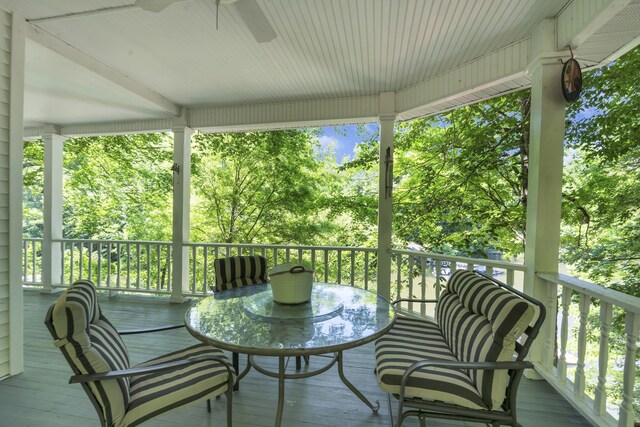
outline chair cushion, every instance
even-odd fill
[[[131,399],[128,410],[121,425],[135,426],[157,415],[197,401],[219,395],[227,390],[227,380],[228,374],[224,365],[214,361],[204,361],[164,374],[150,374],[131,377]],[[197,356],[215,356],[224,358],[223,352],[213,347],[204,344],[200,344],[188,348],[173,352],[138,365],[136,367],[146,367]]]
[[[214,292],[250,285],[265,283],[267,282],[267,276],[266,259],[261,256],[236,256],[227,258],[219,258],[214,261],[214,266],[216,277],[216,282]]]
[[[383,390],[393,394],[399,394],[402,376],[408,367],[415,362],[427,359],[436,359],[452,361],[457,360],[444,338],[437,324],[429,320],[404,317],[398,316],[394,325],[389,332],[376,341],[375,350],[378,382]],[[431,367],[416,372],[411,378],[405,391],[405,396],[443,402],[476,409],[486,409],[486,406],[466,371]]]
[[[97,297],[94,285],[88,281],[77,281],[58,298],[51,311],[51,317],[46,320],[47,325],[55,334],[55,345],[59,346],[78,374],[90,374],[116,370],[128,369],[130,365],[127,349],[116,329],[103,315],[97,302]],[[126,378],[87,383],[109,425],[118,423],[123,418],[130,401],[129,382]]]
[[[515,343],[532,319],[535,312],[533,306],[523,299],[483,277],[470,271],[459,270],[452,275],[448,282],[446,290],[442,293],[436,309],[437,320],[445,340],[458,360],[463,361],[511,361],[514,355]],[[486,405],[492,409],[498,408],[504,401],[509,378],[507,370],[473,370],[468,373]]]

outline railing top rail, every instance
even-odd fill
[[[120,240],[98,239],[52,239],[53,242],[63,242],[86,243],[95,243],[93,244],[102,243],[109,243],[132,244],[140,244],[144,245],[148,244],[157,245],[170,245],[173,243],[169,241],[152,241],[130,240]]]
[[[233,247],[247,249],[256,248],[279,249],[295,249],[310,250],[314,249],[319,250],[333,250],[350,251],[373,252],[377,252],[376,248],[353,247],[349,246],[321,246],[299,245],[286,245],[264,244],[231,243],[214,243],[192,242],[184,243],[185,246],[212,247]]]
[[[522,264],[478,258],[466,257],[449,255],[405,249],[392,249],[392,253],[414,256],[424,258],[431,258],[465,263],[478,264],[499,268],[509,269],[519,271],[526,271],[526,267]]]
[[[589,282],[567,275],[559,273],[542,273],[538,272],[538,277],[553,283],[559,284],[576,291],[599,299],[603,301],[607,302],[631,312],[640,314],[640,298],[630,295]]]

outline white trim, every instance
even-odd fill
[[[138,82],[81,51],[42,29],[28,22],[26,26],[28,38],[74,62],[83,67],[105,78],[154,104],[177,117],[180,113],[180,106]]]
[[[9,349],[10,375],[15,375],[24,371],[23,302],[21,252],[18,248],[22,248],[22,195],[23,131],[24,81],[25,67],[25,19],[21,16],[13,14],[12,19],[11,58],[11,75],[9,101],[10,105],[9,132],[9,154],[10,158],[9,185],[9,247],[14,249],[9,252],[9,297],[10,309],[9,316],[10,326]]]

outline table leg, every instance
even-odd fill
[[[278,384],[278,402],[276,418],[275,427],[280,427],[281,425],[283,412],[284,400],[285,378],[285,356],[279,356]]]
[[[356,387],[347,380],[344,374],[343,365],[343,352],[338,350],[337,354],[338,362],[338,370],[339,376],[343,383],[362,401],[371,409],[373,414],[377,415],[380,405],[379,401],[375,400],[375,405],[370,402]]]

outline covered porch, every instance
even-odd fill
[[[550,384],[592,424],[630,426],[634,423],[635,356],[640,326],[640,300],[558,273],[565,101],[560,92],[561,61],[571,57],[570,46],[584,67],[594,67],[611,61],[640,43],[639,1],[502,1],[486,3],[410,1],[256,1],[275,34],[274,39],[258,33],[237,4],[219,6],[204,0],[170,2],[157,13],[145,9],[143,2],[76,1],[57,4],[36,0],[0,0],[5,27],[8,77],[6,138],[2,139],[4,180],[2,258],[7,267],[0,284],[0,378],[16,376],[0,383],[0,393],[33,386],[29,377],[42,369],[43,358],[52,359],[55,348],[47,348],[41,318],[56,292],[86,273],[82,248],[105,245],[138,261],[127,265],[94,258],[97,285],[105,291],[161,294],[176,304],[207,294],[213,278],[206,266],[219,256],[247,253],[266,253],[272,261],[308,260],[331,281],[371,289],[388,298],[403,293],[427,295],[447,270],[480,268],[544,302],[550,315],[530,356],[537,369],[530,375],[550,383],[527,381],[521,393],[523,424],[535,425],[540,419],[570,423],[562,414],[576,414],[554,397],[542,403]],[[373,122],[380,125],[378,245],[374,248],[281,247],[189,242],[190,141],[194,131],[232,132]],[[393,137],[395,123],[444,111],[528,87],[532,90],[531,146],[527,216],[527,249],[523,264],[491,262],[399,249],[392,246]],[[65,139],[75,136],[170,131],[174,136],[173,233],[171,242],[78,241],[65,239],[62,232],[62,151]],[[44,235],[42,240],[21,239],[21,143],[26,138],[42,138],[45,144]],[[607,412],[607,344],[612,310],[625,311],[627,350],[624,366],[624,395],[618,410]],[[596,394],[592,398],[586,390],[585,358],[587,317],[592,300],[600,303],[602,330]],[[369,392],[383,398],[365,359],[373,354],[365,347],[355,352],[352,368]],[[123,297],[104,302],[115,310],[142,313],[142,322],[150,322],[151,302]],[[579,295],[577,361],[568,359],[572,294]],[[334,412],[328,400],[315,401],[302,382],[300,395],[310,404],[297,415]],[[355,402],[357,417],[344,408],[346,425],[385,423],[382,417],[373,418]],[[249,402],[235,407],[238,422],[255,425],[257,416],[269,426]],[[181,321],[184,304],[164,305],[162,314]],[[61,363],[48,387],[65,384],[68,373]],[[323,375],[309,380],[315,388],[332,389]],[[268,406],[268,385],[257,385],[265,399],[256,407]],[[373,265],[377,267],[356,276],[356,265]],[[46,294],[41,296],[22,289],[23,284],[34,286]],[[129,271],[126,281],[110,272]],[[186,416],[200,417],[197,407]],[[136,348],[142,358],[147,350]]]

